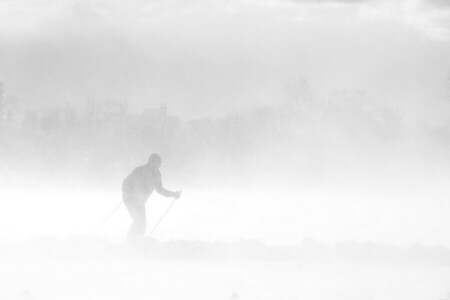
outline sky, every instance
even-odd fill
[[[310,82],[316,92],[324,98],[336,91],[366,91],[383,104],[400,110],[409,121],[431,122],[447,117],[441,112],[447,108],[448,90],[450,19],[450,6],[445,1],[401,0],[395,1],[373,0],[305,0],[255,1],[249,0],[215,1],[200,0],[188,1],[61,1],[13,1],[1,0],[0,5],[0,80],[5,81],[7,93],[15,96],[23,106],[37,108],[47,105],[61,105],[65,103],[84,103],[88,98],[126,100],[134,111],[166,103],[171,113],[187,118],[196,117],[223,116],[229,113],[248,109],[255,106],[289,101],[287,86],[301,78]]]
[[[23,108],[42,109],[49,106],[81,105],[91,98],[102,100],[126,100],[134,113],[166,103],[170,114],[185,118],[218,117],[264,105],[290,102],[289,88],[301,79],[308,81],[315,96],[327,102],[337,92],[366,92],[378,107],[391,108],[408,126],[428,128],[448,124],[450,89],[450,4],[443,0],[317,0],[236,0],[228,1],[194,0],[189,1],[97,0],[88,1],[0,0],[0,81],[4,81],[7,96],[15,96]],[[286,191],[283,185],[250,186],[242,191],[202,189],[184,186],[185,195],[176,214],[177,223],[169,223],[160,238],[218,239],[257,238],[276,244],[298,243],[306,236],[333,242],[345,239],[401,243],[421,242],[432,245],[450,245],[448,240],[449,208],[444,166],[438,166],[446,152],[442,149],[431,164],[420,160],[421,154],[412,143],[359,151],[346,145],[336,151],[347,160],[333,164],[335,174],[342,174],[341,184],[347,178],[363,178],[356,188],[349,179],[344,187],[303,183]],[[3,194],[16,199],[26,199],[33,209],[26,213],[29,224],[18,223],[14,216],[21,213],[22,203],[17,201],[0,214],[3,225],[0,235],[52,234],[89,232],[107,212],[112,201],[121,195],[90,191],[90,197],[66,196],[64,189],[47,193],[55,182],[43,180],[42,186],[30,191],[2,190]],[[128,220],[125,210],[106,230],[123,236]],[[65,213],[40,220],[39,216],[56,207]],[[350,164],[355,153],[366,159],[361,166]],[[85,207],[93,202],[91,197],[102,200],[86,216]],[[379,166],[377,177],[370,178],[366,169]],[[163,212],[165,203],[158,197],[153,203]],[[59,198],[74,199],[69,206],[61,205]],[[79,219],[82,214],[88,221],[80,228]],[[168,185],[177,188],[173,182],[169,172],[167,179]],[[317,180],[327,183],[327,174]],[[64,225],[57,228],[53,225],[63,221]],[[39,195],[34,203],[31,195]]]

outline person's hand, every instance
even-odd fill
[[[173,197],[176,199],[179,199],[181,196],[181,191],[182,193],[181,189],[180,191],[175,192]]]

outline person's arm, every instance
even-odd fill
[[[173,192],[166,189],[162,186],[162,182],[160,173],[158,171],[158,173],[155,184],[155,190],[160,194],[165,197],[172,197],[176,199],[178,199],[181,195],[181,191]]]

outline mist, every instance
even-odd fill
[[[11,283],[9,288],[0,288],[0,295],[9,299],[75,299],[85,292],[91,299],[181,299],[297,299],[301,298],[318,299],[443,299],[450,290],[448,284],[450,209],[448,183],[450,172],[450,56],[449,7],[441,1],[310,1],[306,0],[264,1],[127,1],[4,1],[0,3],[0,235],[0,260],[7,266],[0,274],[0,283]],[[122,181],[137,167],[145,165],[153,152],[162,156],[162,184],[171,193],[182,190],[181,198],[173,202],[162,194],[153,192],[145,206],[147,235],[156,225],[156,233],[132,241],[126,236],[132,221],[123,201]],[[113,289],[101,288],[119,278],[102,269],[130,272],[130,281]],[[191,271],[190,283],[175,278],[179,291],[169,292],[170,275]],[[157,272],[163,274],[158,285],[150,289],[133,281],[144,276],[157,277]],[[55,274],[64,267],[72,270],[61,281]],[[89,283],[78,280],[91,267]],[[211,286],[199,292],[202,280],[210,280]],[[394,290],[380,277],[399,283]],[[274,282],[259,273],[273,274]],[[74,289],[64,295],[64,285]],[[212,271],[219,275],[206,279]]]

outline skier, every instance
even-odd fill
[[[155,153],[150,155],[147,164],[136,168],[132,173],[125,178],[122,185],[123,201],[133,221],[133,223],[128,232],[128,237],[144,235],[146,228],[146,210],[145,203],[154,190],[166,197],[172,197],[177,200],[181,195],[181,191],[172,192],[165,189],[162,185],[160,169],[162,161],[161,156]]]

